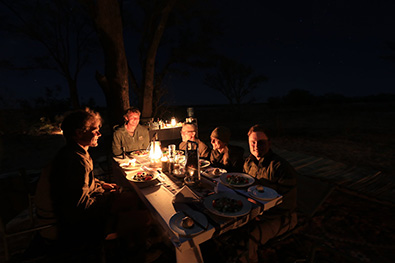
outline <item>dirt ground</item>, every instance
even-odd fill
[[[232,108],[215,106],[195,107],[195,114],[198,119],[200,138],[208,143],[210,133],[216,126],[224,125],[232,129],[232,140],[247,140],[246,133],[251,125],[261,123],[268,127],[272,135],[273,145],[288,150],[326,158],[346,164],[394,175],[395,167],[395,108],[393,104],[359,104],[349,105],[324,105],[312,107],[278,108],[271,108],[264,105],[252,105],[248,107]],[[383,204],[342,191],[334,191],[318,212],[313,224],[295,239],[277,248],[276,252],[270,249],[266,251],[270,262],[293,262],[297,259],[304,258],[309,244],[323,244],[317,249],[316,262],[395,262],[395,240],[393,220],[395,216],[394,204]],[[60,135],[33,136],[7,133],[2,135],[0,142],[1,173],[8,173],[23,168],[30,170],[39,170],[48,162],[64,142]],[[92,156],[99,156],[109,151],[111,139],[105,131],[98,148],[92,150]],[[182,107],[177,109],[170,110],[170,114],[185,118],[186,110]],[[21,251],[23,246],[13,251]]]

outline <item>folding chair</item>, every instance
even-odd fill
[[[333,185],[315,178],[305,176],[299,174],[298,179],[298,195],[297,206],[298,222],[295,228],[281,235],[270,240],[265,244],[261,245],[261,247],[269,248],[279,246],[290,238],[295,237],[295,234],[300,232],[304,227],[309,225],[319,209],[323,203],[324,203],[335,188],[335,186]],[[303,261],[309,262],[313,262],[316,247],[314,246],[310,248],[309,255]]]
[[[33,202],[35,190],[34,183],[23,168],[19,173],[9,178],[5,178],[2,183],[7,189],[7,191],[1,191],[4,199],[3,202],[8,199],[7,207],[0,210],[0,231],[3,241],[5,261],[8,262],[10,259],[9,239],[15,237],[38,231],[53,226],[51,225],[36,225],[34,221],[34,213]],[[19,217],[23,217],[23,213],[27,210],[29,219],[29,225],[23,224],[23,226],[12,226],[12,221]]]

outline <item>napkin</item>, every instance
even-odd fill
[[[191,190],[188,186],[184,185],[175,195],[173,199],[173,203],[189,203],[197,200],[201,198]]]
[[[214,189],[214,190],[216,193],[223,192],[234,192],[233,189],[232,189],[220,182],[219,181],[217,185]]]

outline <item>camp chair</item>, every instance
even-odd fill
[[[10,244],[9,240],[14,237],[25,235],[47,228],[51,227],[51,225],[39,225],[35,224],[33,202],[35,191],[35,184],[38,179],[35,174],[32,176],[23,169],[8,176],[2,176],[1,181],[2,188],[1,193],[2,208],[0,211],[0,231],[4,248],[4,256],[7,263],[10,259],[10,250],[9,246]],[[29,222],[28,224],[17,221],[26,216],[26,211],[28,216]],[[13,224],[16,220],[19,224]]]
[[[334,189],[336,187],[333,185],[315,178],[309,177],[302,175],[298,175],[298,195],[297,206],[298,222],[295,228],[281,235],[270,240],[264,245],[261,244],[261,247],[267,248],[279,246],[282,243],[295,236],[296,233],[300,233],[304,226],[308,226],[311,222],[316,213],[321,206],[327,199]],[[309,255],[303,261],[309,262],[313,262],[316,248],[316,246],[310,247]]]

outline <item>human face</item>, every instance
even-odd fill
[[[194,141],[196,140],[196,130],[194,126],[192,125],[186,125],[182,128],[182,132],[181,133],[183,141],[189,141],[187,140]]]
[[[220,150],[224,148],[225,148],[226,144],[220,140],[214,137],[211,137],[211,143],[213,147],[214,150]]]
[[[85,129],[83,130],[78,130],[76,134],[77,134],[76,139],[77,143],[81,145],[83,148],[87,149],[90,147],[94,147],[98,146],[98,140],[101,135],[100,131],[101,123],[97,121],[92,123]]]
[[[132,112],[128,114],[127,117],[128,124],[127,124],[129,129],[134,131],[139,123],[140,119],[140,114]]]
[[[270,147],[270,142],[267,136],[264,132],[252,132],[249,136],[249,145],[251,154],[255,156],[258,160],[260,159],[269,151]]]

